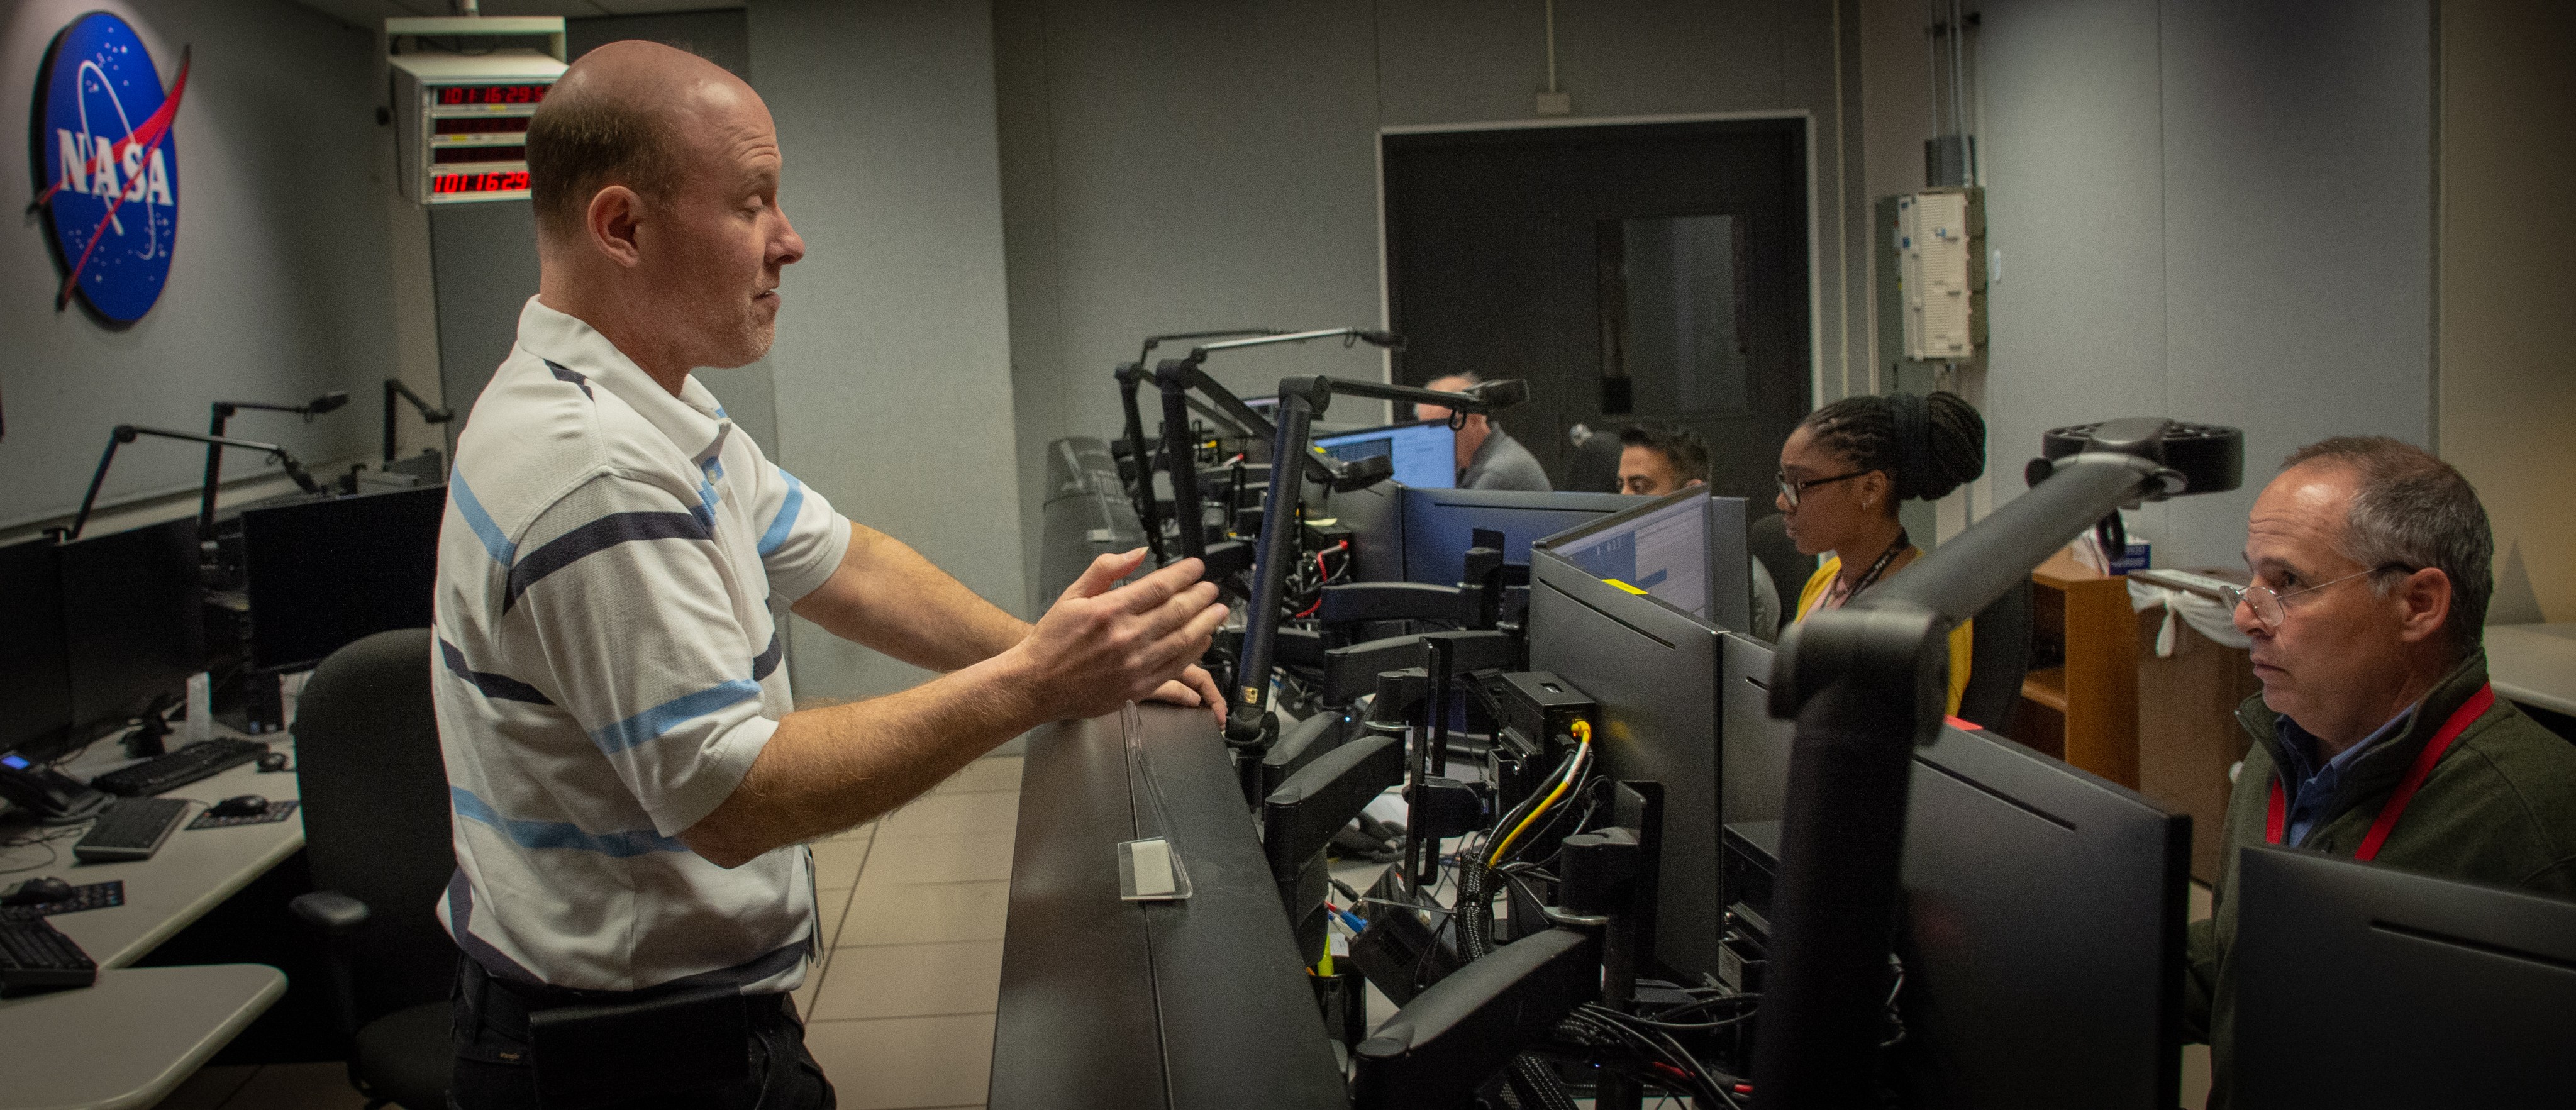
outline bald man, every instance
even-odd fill
[[[1549,491],[1553,488],[1545,471],[1533,455],[1485,414],[1464,415],[1455,433],[1456,488],[1537,491]],[[1485,380],[1477,374],[1443,376],[1426,384],[1427,389],[1456,393]],[[1439,405],[1416,404],[1416,420],[1448,420],[1452,411]]]
[[[1103,714],[1136,697],[1224,705],[1197,659],[1226,612],[1190,560],[1112,590],[1143,553],[1101,557],[1032,628],[984,601],[900,542],[838,515],[821,494],[766,460],[690,370],[743,365],[766,354],[780,309],[782,270],[806,251],[777,202],[783,160],[769,112],[751,88],[709,62],[667,47],[626,41],[591,51],[565,73],[531,121],[527,145],[541,269],[540,291],[521,312],[516,346],[482,393],[459,443],[439,555],[433,695],[453,804],[456,871],[439,912],[461,950],[452,1099],[462,1108],[557,1106],[821,1107],[834,1104],[788,1000],[818,942],[809,841],[872,819],[917,796],[1001,742],[1050,720]],[[780,655],[786,613],[942,676],[907,691],[856,703],[796,712]]]

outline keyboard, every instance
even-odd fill
[[[104,792],[127,797],[151,796],[208,778],[239,765],[253,761],[270,750],[264,743],[227,738],[219,738],[192,743],[141,763],[95,777],[89,785]]]
[[[0,919],[0,997],[12,997],[40,991],[89,986],[96,982],[97,966],[75,943],[42,918]]]
[[[74,847],[75,857],[85,863],[136,861],[150,858],[186,817],[190,803],[181,799],[123,798],[113,803]]]

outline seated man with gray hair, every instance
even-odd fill
[[[2489,685],[2481,633],[2493,584],[2491,529],[2476,492],[2453,467],[2419,448],[2385,437],[2337,437],[2297,450],[2254,504],[2244,557],[2255,582],[2239,593],[2233,621],[2252,639],[2251,659],[2263,690],[2238,708],[2238,721],[2254,742],[2236,780],[2224,828],[2215,919],[2191,923],[2185,989],[2188,1036],[2213,1046],[2212,1109],[2229,1106],[2236,983],[2232,955],[2238,909],[2232,894],[2239,844],[2284,844],[2490,885],[2576,897],[2576,748],[2496,696]]]

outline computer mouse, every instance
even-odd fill
[[[58,877],[44,876],[27,880],[5,896],[0,896],[0,905],[16,906],[33,905],[70,900],[75,895],[74,887]]]
[[[270,804],[269,800],[259,795],[245,794],[224,799],[210,807],[210,815],[217,817],[243,817],[258,816],[266,812]]]
[[[284,753],[276,752],[270,752],[260,755],[257,759],[257,766],[260,772],[282,772],[288,770],[288,758]]]

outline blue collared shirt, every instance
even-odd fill
[[[2290,764],[2281,768],[2283,782],[2288,783],[2284,843],[2293,846],[2301,845],[2320,818],[2324,807],[2334,795],[2342,776],[2361,754],[2383,740],[2402,734],[2417,709],[2412,705],[2358,743],[2317,766],[2318,739],[2286,715],[2277,717],[2276,731],[2290,757]]]

